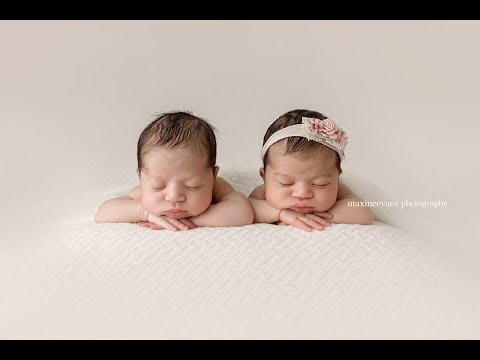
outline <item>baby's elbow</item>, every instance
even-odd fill
[[[241,216],[239,216],[240,224],[237,226],[249,225],[253,223],[254,219],[254,211],[249,201],[247,200],[243,205],[241,211]]]
[[[98,209],[94,217],[95,224],[96,223],[103,223],[107,222],[105,218],[100,210],[101,209]]]
[[[363,225],[369,225],[373,224],[374,218],[374,216],[371,210],[370,209],[366,209],[365,213],[360,217],[358,224]]]
[[[237,207],[238,206],[236,219],[235,222],[236,222],[235,226],[240,226],[249,225],[253,223],[254,219],[254,211],[250,202],[248,199],[243,199],[237,203]]]
[[[98,207],[98,208],[94,217],[95,224],[96,223],[104,223],[109,222],[110,219],[107,216],[104,206],[105,202]]]
[[[246,211],[247,215],[246,214],[247,223],[245,225],[253,224],[255,216],[254,210],[249,201],[247,209],[249,209]]]

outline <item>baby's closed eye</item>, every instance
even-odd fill
[[[324,188],[329,185],[330,185],[330,183],[322,184],[315,184],[314,182],[313,186],[320,188]]]

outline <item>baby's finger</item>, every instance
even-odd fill
[[[312,213],[320,217],[327,219],[332,219],[333,217],[334,216],[327,212],[316,212]]]
[[[298,219],[296,219],[289,225],[292,225],[303,230],[311,232],[310,231],[313,229],[304,222]]]
[[[196,228],[195,227],[195,225],[189,220],[185,218],[186,219],[179,219],[180,222],[185,225],[190,229]]]
[[[137,223],[139,226],[149,228],[153,230],[163,230],[163,228],[153,223],[146,221],[148,222],[139,222]]]
[[[168,218],[168,217],[164,219],[166,220],[173,226],[177,229],[182,230],[187,230],[189,229],[187,225],[184,224],[177,219]]]
[[[323,230],[324,228],[323,226],[310,218],[305,216],[298,218],[307,225],[314,229],[319,230]]]
[[[163,218],[159,217],[158,216],[155,220],[155,224],[162,227],[167,230],[171,231],[175,231],[179,229],[178,228],[170,223],[168,218],[164,217]]]
[[[318,223],[323,226],[326,227],[331,225],[329,221],[322,218],[316,215],[312,214],[305,214],[305,216],[311,219],[317,223]]]
[[[148,216],[148,221],[149,221],[161,227],[166,230],[175,231],[178,229],[174,226],[168,221],[166,220],[169,219],[165,216],[156,216],[150,213]]]

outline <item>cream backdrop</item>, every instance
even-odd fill
[[[104,187],[111,187],[136,181],[136,143],[139,133],[158,111],[188,110],[209,120],[218,129],[219,167],[258,168],[262,137],[268,125],[284,112],[296,108],[309,108],[325,113],[347,130],[350,140],[346,153],[345,174],[353,174],[363,185],[350,184],[361,196],[374,201],[399,201],[399,208],[374,208],[378,219],[405,229],[422,233],[473,254],[477,251],[477,214],[479,163],[476,158],[479,124],[480,44],[480,22],[476,21],[1,21],[0,26],[0,100],[3,205],[3,245],[19,242],[25,235],[59,219],[70,210],[61,199]],[[448,201],[447,209],[400,208],[403,200]]]

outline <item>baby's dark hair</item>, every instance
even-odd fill
[[[296,109],[286,113],[281,116],[270,125],[265,134],[263,140],[263,146],[270,137],[276,132],[284,128],[294,125],[302,123],[302,117],[315,118],[322,120],[328,117],[319,112],[303,109]],[[336,151],[316,141],[309,141],[305,138],[300,136],[293,136],[286,139],[287,141],[286,147],[284,155],[295,154],[293,153],[305,154],[312,153],[321,149],[322,151],[335,153],[336,159],[336,166],[340,174],[342,173],[340,156]],[[268,150],[263,161],[263,167],[266,168],[268,161]]]
[[[215,134],[216,129],[204,119],[195,116],[188,112],[170,112],[158,115],[142,132],[138,140],[137,147],[137,172],[140,173],[144,168],[143,160],[146,154],[152,150],[158,147],[164,146],[170,149],[178,147],[192,147],[205,152],[208,157],[208,164],[213,168],[216,164],[216,154],[217,146]]]

